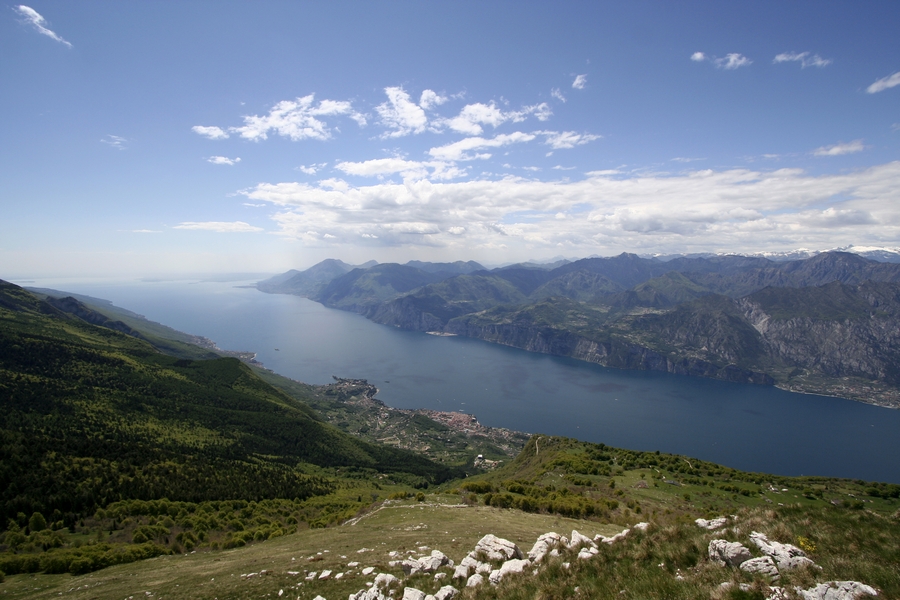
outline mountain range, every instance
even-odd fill
[[[610,367],[651,370],[759,384],[775,384],[791,390],[841,396],[900,408],[900,264],[870,260],[856,253],[832,251],[797,260],[774,261],[760,256],[720,255],[643,258],[633,254],[559,262],[551,268],[527,262],[489,270],[474,262],[350,265],[329,259],[304,271],[292,272],[258,283],[261,292],[299,294],[331,307],[356,312],[378,323],[414,330],[467,336],[539,352],[581,359]]]

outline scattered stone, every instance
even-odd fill
[[[493,585],[497,585],[500,580],[500,569],[495,569],[491,571],[488,577],[488,581]]]
[[[746,560],[740,564],[740,569],[745,572],[750,573],[760,573],[768,577],[773,581],[777,581],[780,576],[779,572],[773,559],[769,556],[762,556],[764,557],[753,558]]]
[[[464,566],[468,568],[474,569],[478,567],[479,561],[470,555],[465,556],[460,563],[460,566]]]
[[[391,574],[386,573],[382,573],[377,575],[374,582],[374,588],[382,589],[390,586],[400,581],[398,578]]]
[[[438,550],[432,550],[431,556],[418,559],[419,570],[426,573],[430,573],[449,563],[448,557]]]
[[[641,531],[646,531],[649,527],[650,524],[646,522],[640,522],[633,526],[633,530],[634,529]]]
[[[731,542],[721,539],[711,540],[708,549],[708,553],[710,560],[721,566],[726,566],[739,567],[743,562],[752,558],[750,551],[740,543],[736,542]]]
[[[410,587],[406,587],[402,596],[402,600],[425,600],[426,594],[422,591],[415,588]]]
[[[388,554],[389,557],[394,558],[400,555],[398,551],[390,551]]]
[[[318,595],[312,600],[326,600],[323,596],[319,595]]]
[[[296,576],[300,574],[299,573],[298,571],[287,571],[287,574],[292,576]]]
[[[854,600],[866,594],[873,596],[878,596],[877,591],[870,586],[854,581],[830,581],[805,590],[797,589],[797,593],[805,600]]]
[[[475,553],[484,552],[489,560],[498,560],[521,559],[525,557],[516,544],[508,540],[494,536],[493,534],[487,534],[475,545]]]
[[[484,577],[480,574],[476,573],[469,577],[466,584],[466,588],[473,588],[482,585],[484,582]]]
[[[399,563],[404,572],[408,576],[413,575],[417,573],[422,570],[422,566],[417,559],[406,559]]]
[[[358,567],[360,563],[356,561],[352,561],[354,562],[349,562],[347,565],[347,567],[352,568]]]
[[[470,567],[462,564],[456,566],[453,574],[452,579],[456,579],[459,578],[464,579],[468,579],[470,570]]]
[[[700,527],[709,530],[716,530],[722,528],[727,522],[727,517],[720,517],[710,520],[699,518],[694,521]]]
[[[441,580],[446,578],[447,574],[443,572],[439,572],[434,575],[434,580],[437,581]]]
[[[577,558],[582,560],[591,558],[594,556],[590,551],[590,550],[586,548],[582,548],[577,556]]]
[[[532,548],[528,553],[528,556],[531,561],[537,563],[541,561],[552,550],[556,549],[561,545],[565,545],[564,537],[554,532],[550,532],[540,535]]]
[[[367,567],[363,569],[362,569],[361,573],[364,575],[369,575],[375,571],[375,567]]]
[[[325,580],[331,577],[332,571],[330,570],[323,570],[319,575],[317,579],[320,580]]]
[[[374,586],[367,590],[361,590],[355,594],[351,594],[347,600],[389,600]]]
[[[476,567],[476,572],[483,575],[488,574],[494,569],[489,563],[481,563],[479,562]]]
[[[448,585],[440,588],[434,595],[434,600],[451,600],[460,593],[455,587]]]
[[[336,575],[335,576],[335,580],[339,580],[343,578],[345,573],[341,572]]]
[[[308,580],[312,580],[316,578],[317,572],[316,571],[312,571],[307,575],[305,579]]]

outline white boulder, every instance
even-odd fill
[[[736,542],[729,542],[723,539],[718,539],[710,541],[708,548],[708,553],[710,560],[721,566],[727,566],[738,567],[744,562],[752,558],[750,551],[740,543]]]
[[[440,588],[434,595],[435,600],[451,600],[460,593],[454,586],[447,585]]]
[[[710,520],[699,518],[694,521],[700,527],[709,530],[716,530],[722,528],[727,522],[727,517],[720,517]]]
[[[393,575],[388,573],[381,573],[376,576],[374,583],[374,588],[381,589],[386,588],[396,583],[399,583],[399,579]]]
[[[767,536],[758,532],[751,532],[750,539],[764,554],[772,557],[775,561],[779,570],[787,570],[803,566],[811,566],[815,563],[806,556],[805,552],[799,548],[791,544],[785,544],[768,540]]]
[[[514,543],[508,540],[494,536],[493,534],[487,534],[475,545],[475,553],[484,552],[489,560],[499,560],[520,559],[525,558],[518,546]]]
[[[531,561],[536,563],[541,561],[549,553],[553,550],[567,543],[564,537],[554,532],[551,532],[540,535],[532,548],[528,553],[528,557]]]
[[[774,560],[769,556],[752,558],[741,563],[739,568],[743,571],[749,573],[760,573],[775,581],[779,580],[780,575]]]
[[[479,586],[484,583],[484,577],[480,574],[476,573],[469,577],[466,584],[466,588],[471,588]]]
[[[402,596],[402,600],[425,600],[426,594],[422,591],[415,588],[410,587],[406,587]]]
[[[877,591],[870,586],[854,581],[830,581],[805,590],[797,589],[799,596],[805,600],[854,600],[866,594],[873,596],[878,596]]]

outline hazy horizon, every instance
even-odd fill
[[[3,217],[0,221],[0,279],[87,277],[151,278],[237,272],[265,274],[306,268],[328,257],[349,263],[476,260],[486,266],[567,257],[716,252],[753,253],[860,246],[900,247],[900,128],[900,4],[667,2],[535,4],[509,2],[225,3],[210,2],[117,4],[50,0],[0,10],[0,109]]]

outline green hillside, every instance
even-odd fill
[[[39,514],[53,540],[34,547],[40,549],[70,543],[64,535],[51,536],[49,531],[74,533],[99,509],[125,501],[183,502],[195,506],[211,502],[289,500],[293,519],[326,522],[368,505],[380,484],[426,487],[458,475],[455,471],[412,453],[356,439],[319,420],[316,414],[305,404],[263,382],[248,366],[233,358],[191,360],[160,353],[150,342],[114,329],[93,325],[12,284],[0,281],[0,520],[8,527],[29,528],[30,515]],[[353,488],[352,501],[311,509],[307,502]],[[82,305],[74,311],[88,316],[90,309]]]

